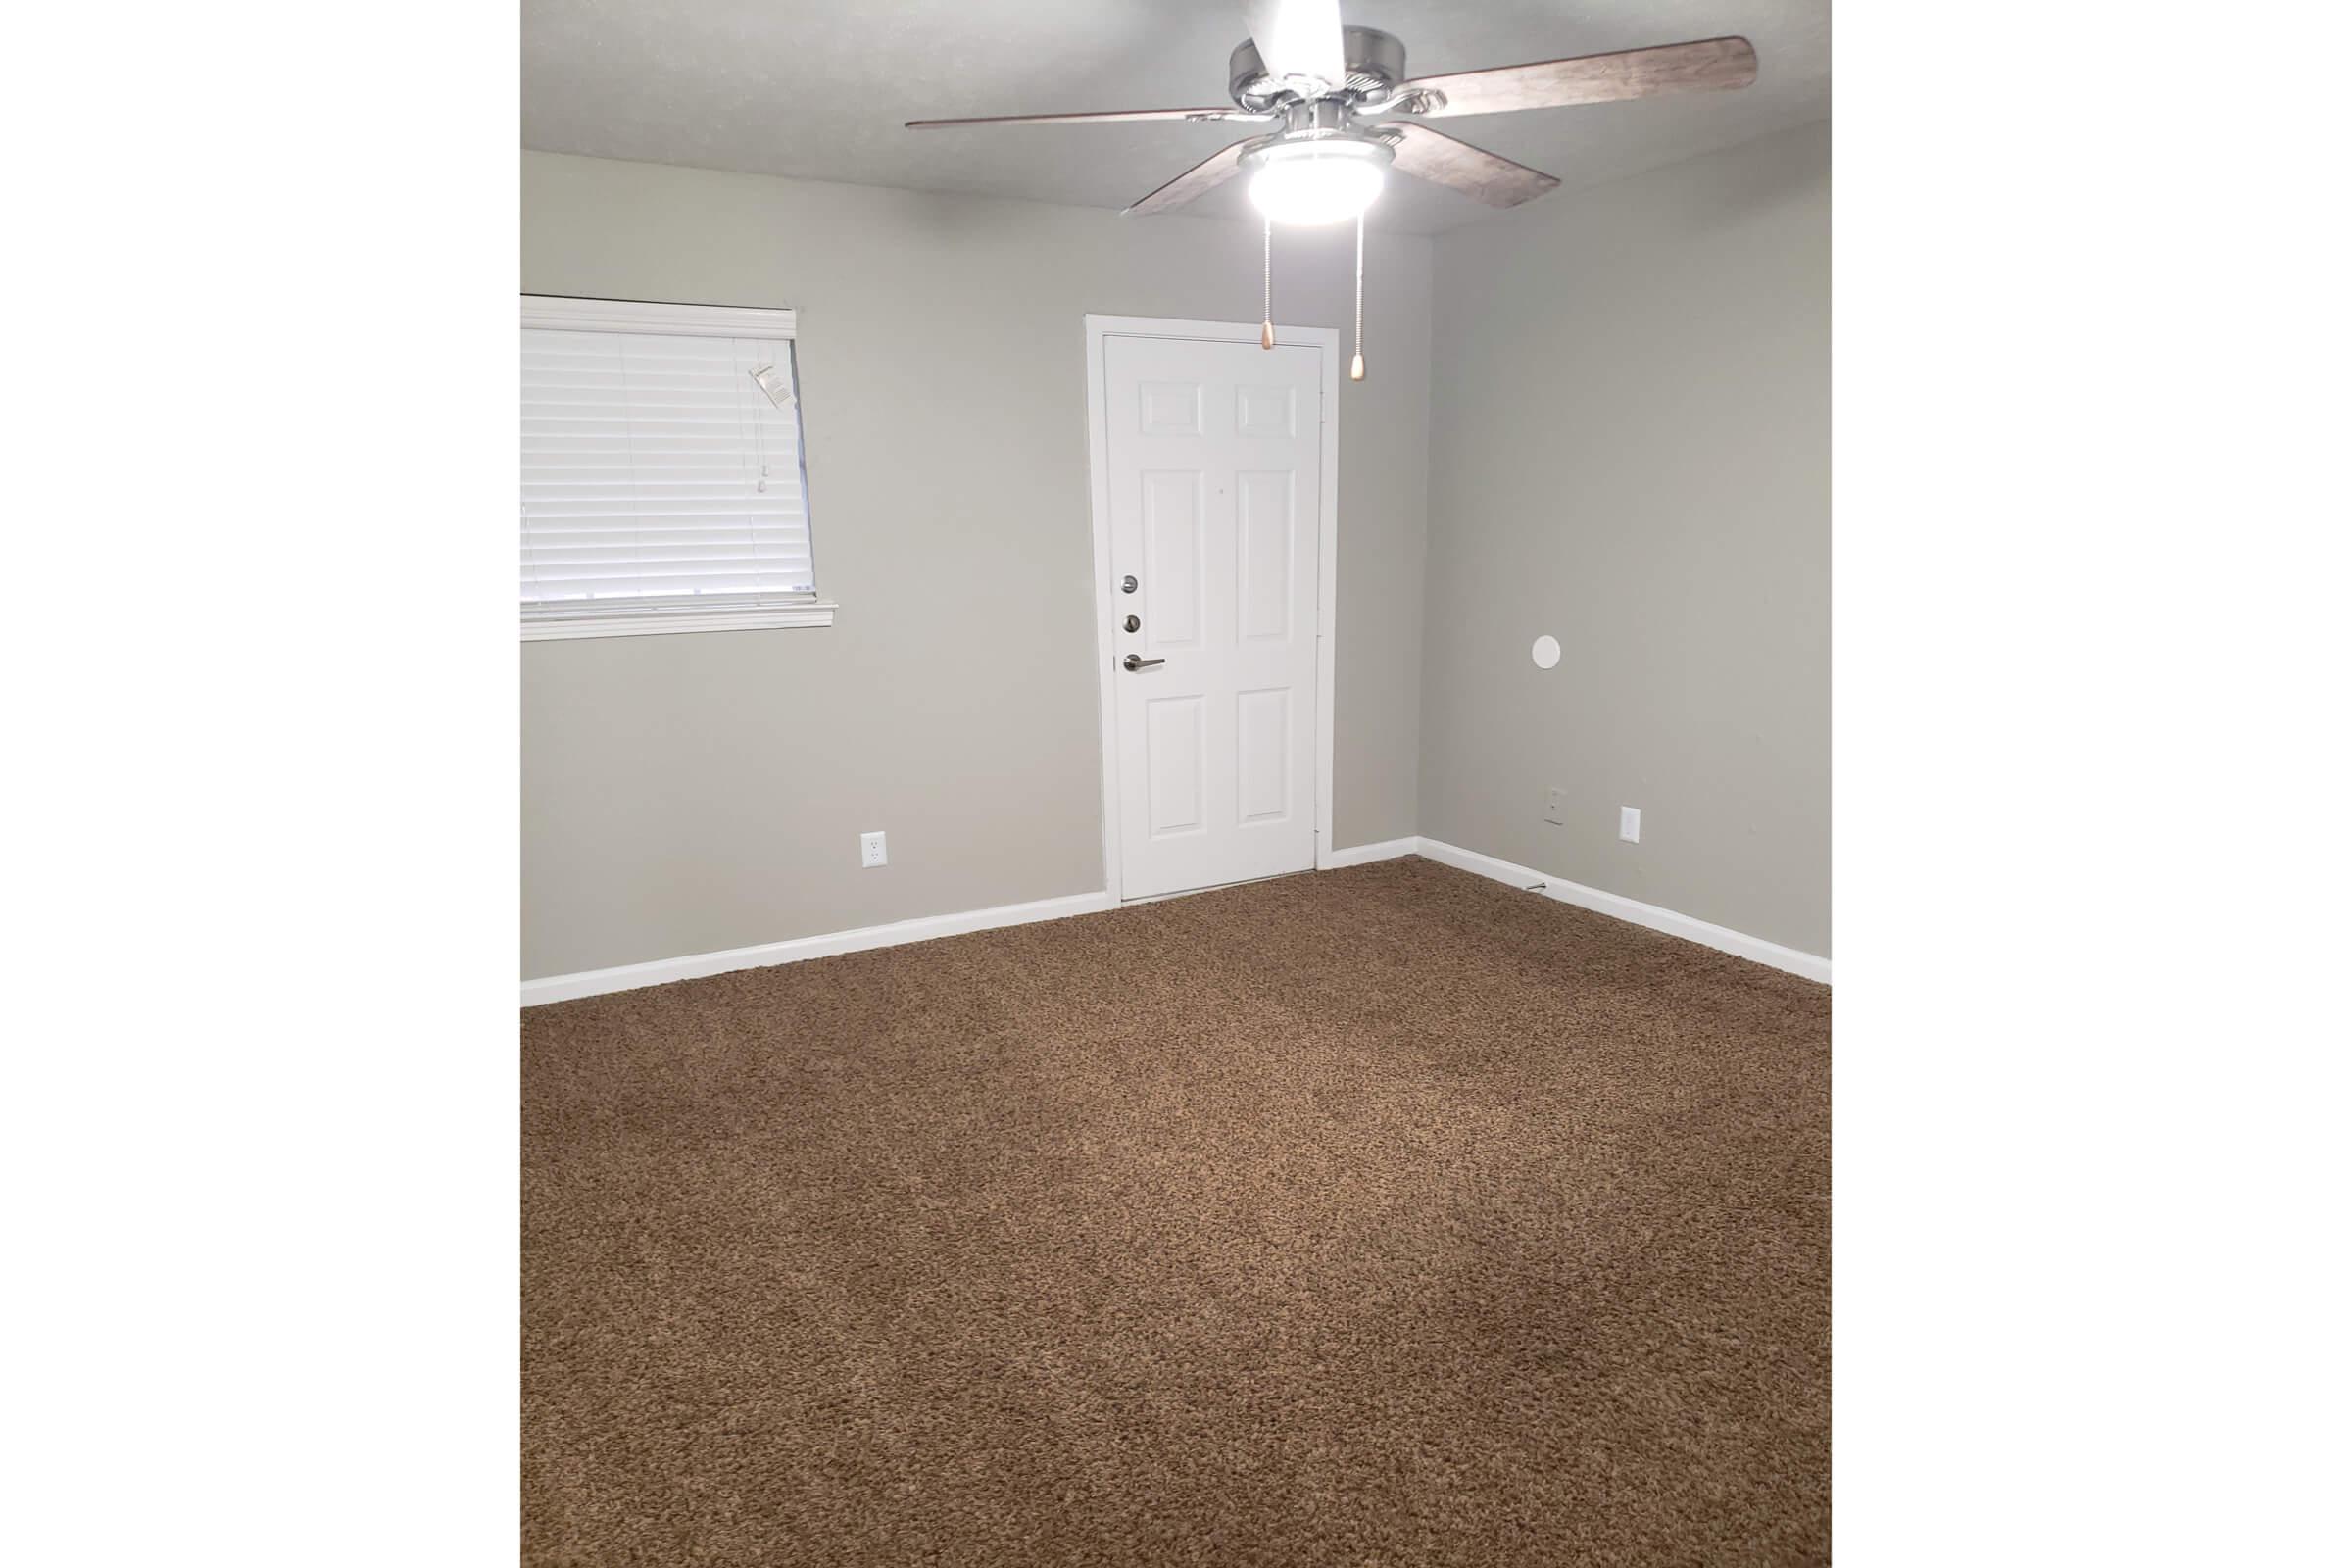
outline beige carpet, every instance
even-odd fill
[[[1829,1560],[1829,992],[1818,985],[1413,858],[1033,925],[538,1007],[523,1014],[524,1558],[528,1564],[1745,1564]]]

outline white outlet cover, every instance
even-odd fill
[[[886,865],[888,861],[886,836],[884,832],[877,831],[860,834],[860,855],[861,866],[869,868]]]
[[[1620,840],[1631,843],[1640,843],[1641,829],[1641,808],[1630,807],[1622,807],[1619,833]]]
[[[1537,667],[1547,670],[1557,666],[1561,657],[1561,646],[1554,636],[1546,634],[1538,637],[1532,646],[1531,657]]]

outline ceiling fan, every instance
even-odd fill
[[[936,129],[976,125],[1154,122],[1225,122],[1272,126],[1267,132],[1233,143],[1125,209],[1128,214],[1152,214],[1183,206],[1248,169],[1251,201],[1271,222],[1313,224],[1359,219],[1380,193],[1388,168],[1463,192],[1494,207],[1513,207],[1557,187],[1557,178],[1432,129],[1426,119],[1599,103],[1687,91],[1741,88],[1756,79],[1756,53],[1745,38],[1727,37],[1408,79],[1403,43],[1388,32],[1342,24],[1338,0],[1250,0],[1245,7],[1250,37],[1232,51],[1228,82],[1235,106],[910,121],[907,128]]]

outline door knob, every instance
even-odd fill
[[[1123,667],[1131,672],[1165,663],[1164,658],[1145,659],[1135,654],[1129,654],[1122,662]]]

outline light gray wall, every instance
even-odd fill
[[[869,188],[527,153],[521,169],[524,291],[795,309],[819,589],[843,607],[833,628],[531,643],[522,647],[523,976],[543,976],[1101,889],[1102,865],[1082,314],[1257,319],[1259,234],[1253,225]],[[1426,238],[1373,234],[1368,250],[1367,382],[1342,385],[1334,840],[1343,847],[1415,832],[1428,429],[1431,248]],[[1348,328],[1351,233],[1278,239],[1277,318]],[[888,831],[891,865],[858,869],[857,833]]]
[[[1423,834],[1819,955],[1830,955],[1830,131],[1823,122],[1506,214],[1438,239],[1420,804]],[[1543,632],[1559,638],[1565,658],[1548,673],[1531,663],[1529,646]],[[1642,842],[1617,840],[1619,806],[1642,808]],[[1566,824],[1542,820],[1548,787],[1567,789]]]

